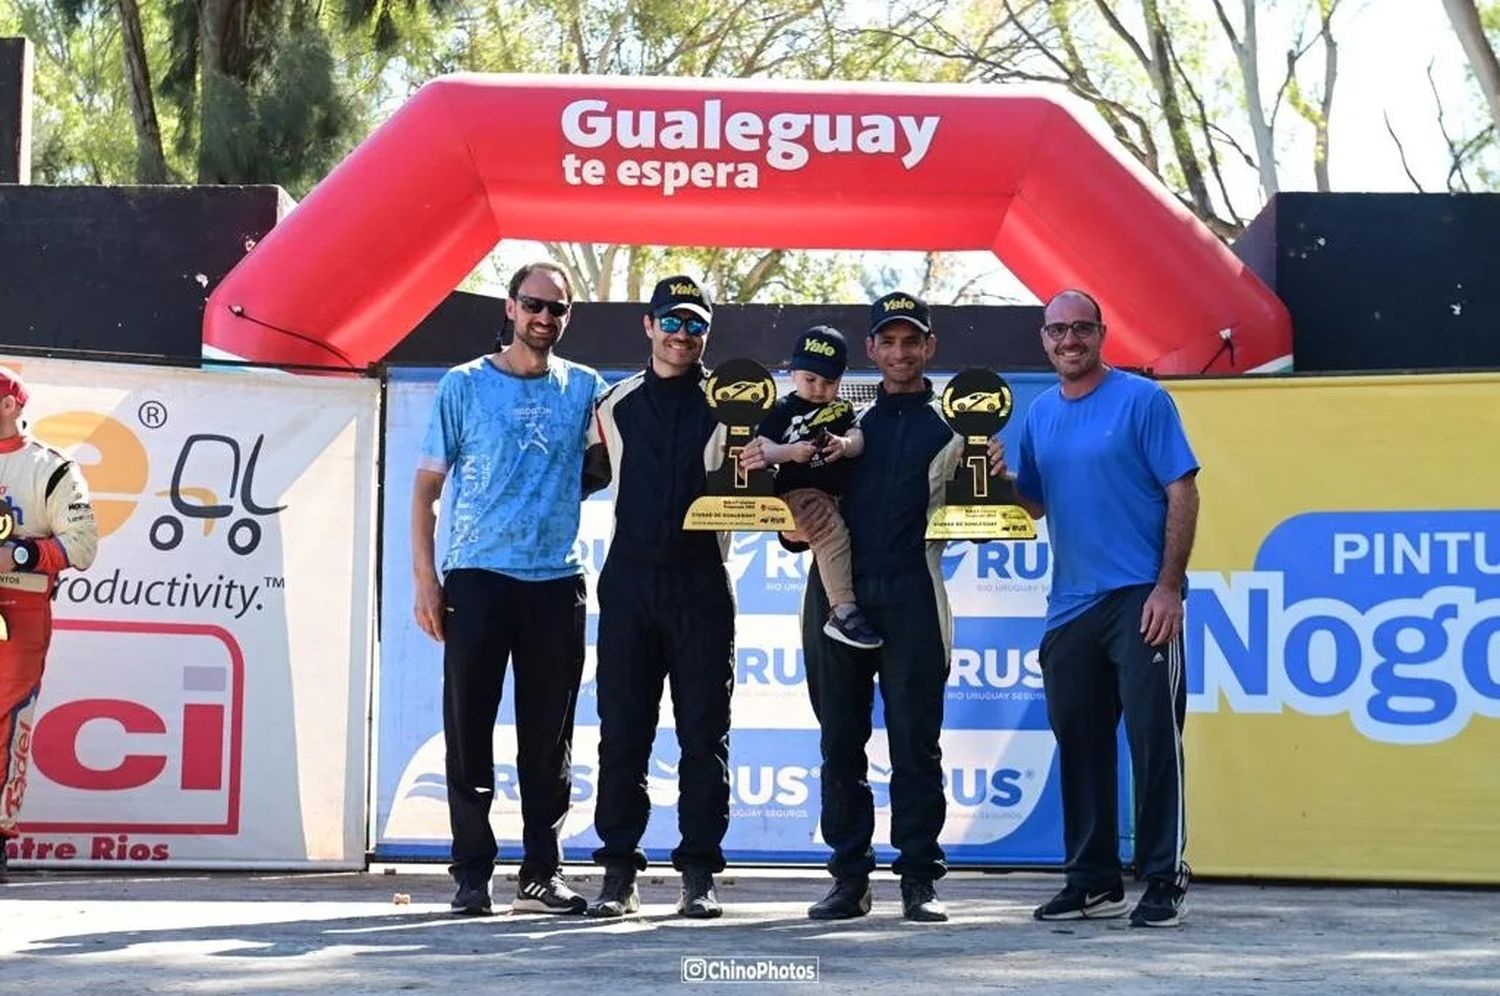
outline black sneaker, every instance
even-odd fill
[[[840,920],[857,918],[869,913],[872,906],[872,895],[868,878],[837,878],[829,892],[822,900],[808,908],[807,915],[811,920]]]
[[[711,919],[721,916],[722,908],[717,900],[712,873],[703,868],[688,868],[683,871],[681,892],[677,910],[679,914],[685,917],[699,919]]]
[[[512,912],[581,915],[588,909],[587,900],[568,886],[560,873],[554,872],[549,879],[518,882],[517,892],[511,906]]]
[[[461,882],[450,905],[450,911],[456,915],[469,916],[489,916],[493,913],[487,880],[482,882]]]
[[[1157,880],[1150,880],[1143,896],[1130,915],[1130,926],[1135,927],[1175,927],[1181,922],[1186,890],[1173,883]]]
[[[607,867],[598,900],[587,907],[587,915],[594,917],[620,917],[638,912],[640,907],[639,893],[636,884],[636,873],[634,868],[629,866]]]
[[[831,611],[822,631],[832,639],[859,649],[875,649],[883,646],[883,638],[873,629],[860,611],[856,609],[842,619]]]
[[[901,879],[901,889],[904,919],[916,922],[946,922],[949,918],[944,905],[937,899],[933,882],[929,879],[906,876]]]
[[[1128,908],[1124,898],[1123,883],[1118,882],[1106,889],[1084,889],[1068,884],[1050,901],[1036,908],[1033,915],[1036,920],[1049,921],[1114,918],[1123,915]]]

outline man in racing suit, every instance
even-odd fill
[[[20,415],[29,395],[17,373],[0,366],[0,535],[0,610],[5,638],[0,640],[0,882],[5,880],[10,838],[14,838],[27,781],[33,713],[52,631],[51,598],[58,574],[66,568],[85,569],[95,560],[98,534],[85,480],[76,464],[23,432]]]
[[[952,645],[952,619],[939,560],[946,544],[925,539],[929,515],[944,499],[945,487],[958,465],[965,441],[946,423],[925,372],[937,345],[927,304],[913,295],[897,290],[873,303],[866,351],[883,376],[876,400],[857,417],[866,448],[852,467],[841,510],[850,535],[855,599],[885,643],[877,650],[860,650],[824,636],[829,601],[815,563],[810,573],[803,604],[803,642],[809,694],[820,727],[822,835],[833,851],[827,866],[835,881],[829,894],[807,911],[812,919],[847,919],[867,915],[872,907],[871,874],[876,868],[873,840],[876,824],[866,744],[871,740],[875,691],[882,695],[891,770],[889,799],[891,842],[899,852],[891,867],[900,877],[903,917],[916,922],[943,922],[949,918],[933,884],[947,873],[946,855],[939,842],[947,808],[941,738]],[[827,520],[812,514],[798,524],[809,539],[829,528]],[[764,455],[754,441],[739,457],[749,470],[764,464]],[[788,549],[802,549],[803,543],[783,537]]]
[[[678,822],[682,839],[671,860],[684,877],[678,912],[694,919],[720,916],[712,875],[725,867],[721,845],[729,823],[728,741],[734,672],[734,600],[724,561],[728,534],[683,530],[684,516],[692,502],[706,492],[706,472],[721,463],[726,430],[713,418],[705,393],[706,374],[700,362],[711,319],[711,305],[695,281],[679,275],[658,283],[643,324],[653,352],[645,370],[612,386],[598,402],[593,438],[585,459],[585,478],[615,479],[615,525],[607,557],[598,581],[599,614],[597,687],[600,722],[600,764],[595,826],[602,843],[593,858],[606,869],[600,897],[588,910],[592,916],[622,916],[640,909],[635,877],[647,864],[639,844],[651,812],[646,780],[665,679],[669,680],[680,749]]]

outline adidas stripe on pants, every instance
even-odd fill
[[[1185,839],[1182,733],[1186,702],[1181,635],[1160,648],[1145,644],[1140,631],[1141,615],[1151,584],[1115,590],[1076,618],[1046,632],[1040,653],[1049,722],[1059,744],[1067,881],[1080,888],[1098,890],[1112,886],[1120,877],[1117,817],[1117,728],[1123,714],[1132,762],[1135,821],[1135,859],[1139,878],[1180,883]]]

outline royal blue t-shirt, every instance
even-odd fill
[[[607,386],[597,371],[553,356],[544,375],[526,378],[502,371],[486,356],[451,369],[441,377],[419,464],[421,469],[449,474],[448,487],[453,491],[443,572],[464,568],[485,569],[526,581],[546,581],[582,573],[576,549],[579,526],[585,437],[595,401]]]
[[[1046,625],[1049,630],[1074,618],[1114,590],[1138,584],[1155,584],[1161,568],[1166,520],[1165,486],[1199,468],[1171,396],[1154,381],[1112,368],[1092,392],[1075,400],[1064,399],[1059,386],[1042,393],[1029,407],[1022,431],[1016,486],[1023,496],[1043,504],[1054,556]]]

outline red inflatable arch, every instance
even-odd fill
[[[215,288],[205,313],[204,344],[247,358],[269,362],[362,365],[381,359],[503,238],[648,244],[903,250],[992,250],[1041,299],[1068,285],[1087,288],[1102,302],[1111,331],[1106,354],[1116,363],[1149,366],[1160,372],[1241,371],[1284,360],[1291,354],[1290,320],[1280,300],[1151,177],[1092,133],[1058,101],[1032,91],[988,87],[621,78],[454,75],[431,81],[317,187]]]

